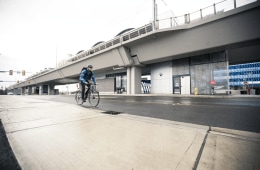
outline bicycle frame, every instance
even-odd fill
[[[85,92],[85,99],[88,99],[89,103],[93,106],[95,107],[99,104],[100,98],[99,93],[96,89],[96,85],[92,83],[91,83],[84,85],[86,86],[85,90],[84,94]],[[80,103],[80,105],[84,103],[84,100],[82,100],[81,95],[81,90],[80,90],[76,92],[75,99],[76,100],[79,105]],[[88,86],[89,84],[90,86],[90,87]]]
[[[85,98],[87,99],[88,98],[87,91],[89,93],[90,92],[94,93],[92,92],[99,92],[97,91],[96,91],[96,87],[97,85],[92,83],[88,83],[90,84],[90,86],[89,88],[87,84],[85,84],[86,89],[85,87],[85,95],[87,95]]]

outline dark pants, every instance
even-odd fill
[[[85,83],[82,83],[81,81],[82,93],[81,95],[83,100],[84,99],[88,96],[85,96]],[[87,87],[88,87],[87,91],[87,95],[88,93],[90,88],[90,84],[88,84]]]

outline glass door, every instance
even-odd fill
[[[178,77],[173,77],[173,93],[176,94],[180,94],[181,91],[180,90],[181,84],[179,83],[181,83],[179,75]]]

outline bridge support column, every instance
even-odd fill
[[[48,95],[48,85],[39,85],[39,95]]]
[[[21,94],[25,94],[26,88],[27,87],[22,87],[21,90]]]
[[[39,85],[39,95],[43,95],[43,85]]]
[[[24,94],[22,92],[22,88],[15,88],[17,89],[13,89],[13,93],[16,94]]]
[[[32,93],[32,86],[29,86],[28,89],[28,95],[31,95]]]
[[[128,67],[127,70],[127,94],[131,94],[131,82],[130,84],[131,80],[131,67]]]
[[[139,67],[134,66],[132,67],[127,68],[127,94],[141,94],[141,68]]]
[[[22,94],[22,88],[18,88],[17,90],[17,94],[23,95]]]
[[[32,86],[32,94],[38,94],[36,91],[37,86],[36,88],[36,86]]]
[[[48,85],[48,95],[54,95],[54,87],[56,86],[52,85]]]

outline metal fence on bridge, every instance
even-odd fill
[[[212,16],[226,12],[231,10],[257,1],[258,0],[223,0],[223,1],[216,3],[215,3],[212,5],[184,15],[178,16],[172,16],[174,17],[160,19],[158,25],[157,24],[158,29],[161,29],[174,27],[181,26],[187,24],[193,23],[200,20],[208,18]]]
[[[244,5],[252,3],[258,1],[256,0],[226,0],[219,2],[212,5],[184,15],[180,16],[174,16],[169,18],[161,19],[160,19],[154,23],[150,23],[142,27],[135,29],[133,29],[121,35],[116,37],[109,41],[101,43],[94,47],[77,55],[73,57],[67,61],[69,63],[88,56],[92,55],[96,53],[115,46],[120,45],[124,42],[128,41],[134,38],[141,36],[158,29],[162,29],[176,27],[196,22],[200,20],[208,18],[212,16],[232,10]]]
[[[180,16],[175,16],[168,18],[164,18],[160,19],[154,23],[152,22],[139,28],[133,29],[114,38],[109,41],[105,42],[103,42],[97,45],[86,51],[84,51],[72,57],[66,61],[61,65],[59,67],[70,64],[71,63],[82,58],[89,57],[96,54],[94,53],[96,53],[104,51],[114,47],[119,46],[123,43],[147,34],[150,33],[155,30],[161,29],[178,27],[184,25],[185,25],[199,21],[231,10],[257,1],[258,0],[223,0],[223,1],[216,3],[212,5],[184,15]],[[40,72],[33,76],[37,76],[44,73]],[[48,70],[46,71],[50,71],[52,70]]]

